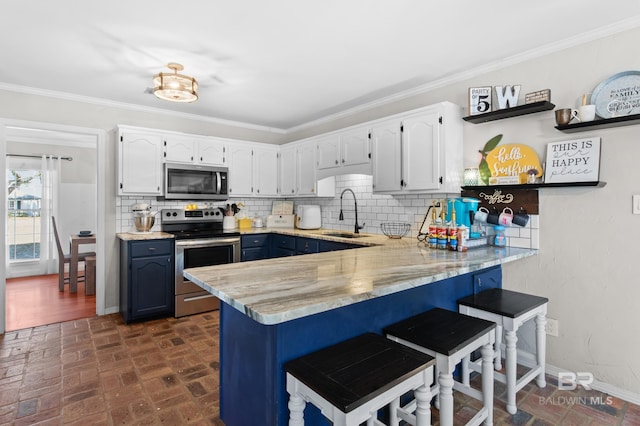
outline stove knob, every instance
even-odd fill
[[[177,217],[177,212],[173,212],[172,215],[172,216]]]
[[[209,212],[207,210],[204,214],[205,216],[209,216]]]
[[[171,215],[171,212],[167,212],[165,215],[168,217],[172,216]]]

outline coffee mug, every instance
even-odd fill
[[[571,110],[572,119],[573,118],[580,122],[584,122],[593,121],[595,118],[595,105],[583,105],[578,108],[578,110]]]
[[[555,111],[555,115],[556,123],[561,126],[569,124],[572,118],[572,112],[571,108],[563,108]]]
[[[522,208],[520,208],[520,210],[513,216],[512,223],[519,226],[523,227],[526,226],[529,220],[529,216],[526,211]]]
[[[500,215],[498,220],[500,225],[507,226],[511,226],[513,218],[513,211],[510,207],[505,207]]]
[[[499,223],[500,213],[494,208],[487,216],[487,223],[495,225],[498,225]]]
[[[481,207],[475,212],[474,219],[475,222],[486,223],[489,211],[485,207]]]

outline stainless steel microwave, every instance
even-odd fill
[[[226,200],[228,197],[228,168],[223,167],[184,164],[174,163],[165,163],[164,184],[164,199],[171,200]]]

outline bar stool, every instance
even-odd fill
[[[286,387],[289,394],[290,426],[304,425],[304,410],[306,402],[310,402],[322,411],[323,415],[335,425],[342,426],[358,425],[366,421],[369,426],[382,424],[376,419],[378,410],[390,405],[390,416],[389,425],[398,426],[398,415],[413,425],[428,426],[431,422],[430,403],[431,397],[430,386],[433,381],[433,358],[372,333],[367,333],[290,361],[283,366],[286,372]],[[413,390],[417,403],[414,415],[399,408],[400,396]]]
[[[500,289],[490,289],[458,300],[459,312],[496,323],[495,356],[494,366],[496,370],[501,370],[501,344],[503,330],[505,343],[505,374],[496,372],[495,379],[507,385],[507,411],[511,414],[517,413],[516,394],[520,390],[535,377],[537,385],[541,388],[546,387],[545,370],[546,336],[545,331],[546,317],[548,298]],[[517,376],[518,353],[516,349],[517,333],[520,326],[531,319],[535,319],[536,329],[536,352],[533,361],[535,365],[518,380]],[[463,363],[462,375],[464,380],[468,384],[470,369],[477,370],[479,366],[468,358]],[[527,351],[521,351],[524,355]]]
[[[445,426],[453,425],[453,388],[483,402],[483,406],[467,424],[478,425],[483,421],[487,425],[491,425],[493,421],[493,350],[496,324],[439,308],[435,308],[382,329],[388,338],[435,357],[437,382],[431,389],[432,393],[437,396],[436,403],[440,411],[440,425]],[[463,358],[478,349],[482,352],[482,390],[480,391],[453,379],[453,371]]]

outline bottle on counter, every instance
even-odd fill
[[[438,241],[437,222],[437,218],[435,206],[432,209],[432,216],[431,221],[429,225],[428,232],[428,246],[433,249],[437,249]]]
[[[461,252],[465,252],[468,250],[469,228],[464,225],[460,225],[458,228],[458,241],[457,251]]]
[[[458,227],[456,221],[457,221],[455,208],[454,208],[452,203],[451,218],[451,222],[447,225],[448,245],[448,249],[451,251],[457,251],[458,243]]]
[[[493,237],[493,245],[495,246],[502,247],[506,246],[505,226],[499,225],[497,225],[493,227],[495,234]]]
[[[437,243],[437,248],[440,250],[447,250],[448,241],[447,236],[447,226],[445,221],[446,213],[444,207],[441,211],[440,217],[437,221],[437,236],[438,234]]]

